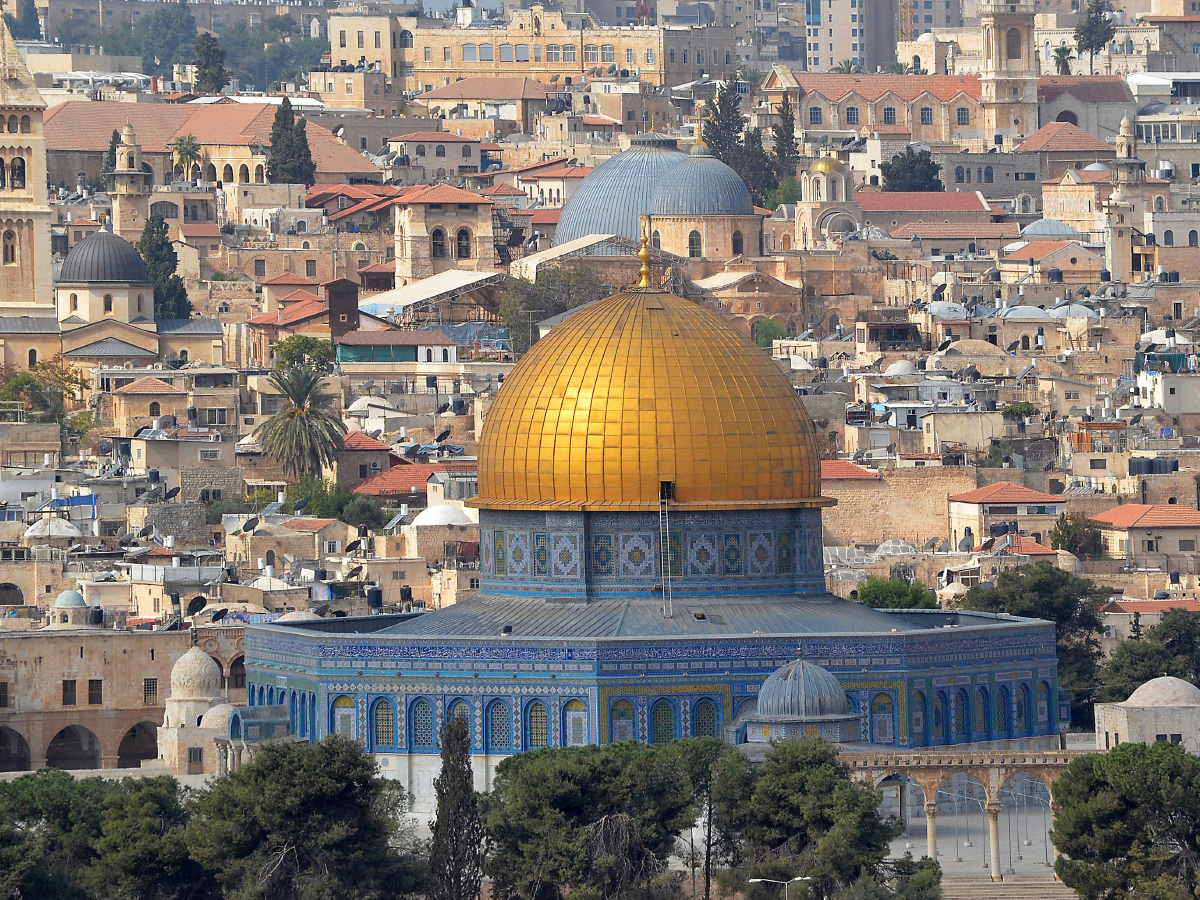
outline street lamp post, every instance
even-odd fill
[[[760,883],[770,883],[784,886],[784,900],[787,900],[788,890],[790,884],[798,882],[812,882],[812,877],[799,876],[788,881],[775,880],[771,879],[755,878],[749,879],[749,883],[753,884]]]

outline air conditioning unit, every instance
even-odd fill
[[[381,462],[377,460],[370,462],[370,468],[374,471],[379,471],[382,467]]]

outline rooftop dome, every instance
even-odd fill
[[[81,537],[82,533],[80,529],[68,520],[55,517],[40,518],[29,526],[24,532],[23,538],[68,538]]]
[[[733,169],[716,158],[705,144],[697,143],[686,160],[672,167],[659,178],[652,193],[648,211],[652,216],[753,216],[754,205],[746,185]]]
[[[886,368],[883,373],[886,376],[908,376],[918,374],[918,368],[910,361],[902,359],[893,363]]]
[[[275,619],[274,624],[304,621],[314,621],[322,619],[317,614],[308,610],[295,610],[284,614]]]
[[[678,148],[675,140],[659,134],[643,134],[632,137],[630,149],[606,160],[585,177],[563,206],[555,234],[555,244],[559,245],[592,234],[618,234],[634,240],[640,240],[639,216],[648,212],[654,189],[659,179],[669,170],[688,157]]]
[[[169,700],[204,700],[220,697],[222,688],[222,673],[219,664],[198,647],[193,646],[175,663],[171,671]]]
[[[1045,310],[1036,307],[1024,305],[1018,305],[997,311],[997,317],[1009,320],[1047,320],[1051,318],[1049,313]]]
[[[1087,318],[1092,319],[1099,318],[1099,314],[1093,309],[1087,306],[1076,303],[1064,303],[1049,310],[1050,316],[1055,319],[1078,318]]]
[[[829,671],[801,659],[788,663],[771,674],[763,683],[757,698],[757,712],[758,716],[802,719],[823,716],[846,715],[849,711],[843,687]]]
[[[75,590],[63,590],[57,597],[54,604],[54,608],[60,609],[83,608],[87,605],[81,593]]]
[[[475,524],[463,510],[452,504],[442,503],[428,507],[417,515],[413,520],[411,524],[418,527],[435,526],[462,526]]]
[[[200,721],[200,728],[228,731],[230,720],[235,711],[233,705],[226,703],[221,703],[212,707],[203,714]]]
[[[944,320],[962,320],[968,318],[969,314],[967,309],[963,304],[951,301],[935,301],[928,303],[927,312],[934,318]]]
[[[844,171],[844,167],[840,160],[832,156],[822,156],[815,161],[811,167],[810,171],[814,173],[840,173]]]
[[[1082,233],[1071,226],[1059,220],[1051,218],[1045,218],[1034,221],[1020,230],[1021,237],[1041,237],[1074,238],[1081,237]]]
[[[662,482],[673,482],[677,508],[690,510],[822,506],[814,427],[784,372],[760,348],[715,314],[690,301],[659,291],[635,287],[579,310],[534,345],[505,380],[488,414],[480,440],[478,495],[469,505],[485,509],[658,511]]]
[[[66,256],[58,277],[59,283],[93,283],[104,282],[127,283],[145,283],[150,281],[145,265],[136,249],[126,240],[102,228],[74,246]]]
[[[1083,171],[1105,171],[1103,172],[1111,171],[1109,167],[1097,161],[1083,168]]]
[[[1140,686],[1122,705],[1154,708],[1188,706],[1200,706],[1200,689],[1188,682],[1178,678],[1169,676],[1162,676],[1151,680]]]

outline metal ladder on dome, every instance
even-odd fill
[[[673,618],[673,595],[669,516],[668,502],[675,497],[675,482],[663,481],[660,485],[659,510],[660,554],[660,569],[662,576],[663,603],[662,610],[664,618]]]

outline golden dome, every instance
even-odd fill
[[[836,157],[830,156],[822,156],[815,161],[811,167],[810,171],[814,173],[840,173],[844,171],[843,164]]]
[[[654,289],[634,288],[576,312],[533,347],[508,377],[486,416],[479,447],[479,495],[471,504],[484,509],[547,510],[656,510],[662,482],[674,482],[674,509],[723,509],[822,506],[814,428],[787,378],[774,361],[715,314],[690,301]]]

